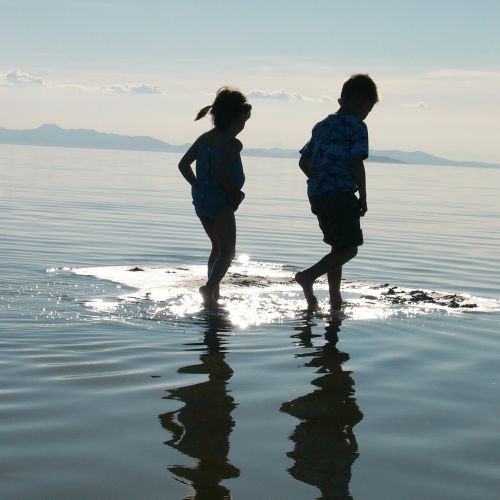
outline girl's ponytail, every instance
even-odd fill
[[[212,107],[212,105],[208,105],[208,106],[203,107],[198,113],[195,119],[195,121],[199,120],[207,115],[207,114]]]
[[[215,127],[220,130],[226,130],[227,128],[234,119],[247,115],[251,112],[252,106],[246,101],[246,97],[237,89],[229,87],[222,87],[217,92],[216,97],[212,105],[206,106],[199,111],[195,119],[195,121],[200,119],[207,115],[209,111],[212,116],[212,121]]]

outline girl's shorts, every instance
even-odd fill
[[[199,184],[196,181],[191,187],[193,203],[197,216],[201,218],[209,219],[213,219],[227,207],[229,206],[229,203],[227,195],[223,188],[219,185],[200,188]],[[240,204],[245,195],[241,190],[240,190]]]

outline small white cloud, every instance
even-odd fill
[[[264,99],[284,101],[297,101],[320,102],[332,102],[336,100],[330,96],[326,95],[322,95],[318,98],[308,96],[298,93],[289,92],[284,90],[274,90],[270,91],[260,90],[253,90],[248,93],[248,99]]]
[[[468,70],[446,69],[440,69],[442,70],[437,70],[427,73],[428,77],[433,78],[443,79],[464,80],[496,80],[500,79],[500,71],[496,70],[486,71],[488,70]]]
[[[402,106],[403,108],[420,109],[424,109],[428,107],[427,103],[426,103],[423,101],[418,101],[420,102],[404,104]]]
[[[18,86],[44,86],[45,84],[44,80],[40,77],[33,76],[22,72],[18,69],[15,69],[5,74],[3,80],[8,84]]]
[[[74,84],[71,83],[67,84],[62,84],[56,85],[57,88],[61,88],[63,89],[80,91],[85,92],[90,91],[94,91],[98,88],[96,87],[92,87],[78,84]]]
[[[162,89],[158,85],[152,84],[141,83],[139,84],[115,84],[98,87],[97,89],[101,91],[115,93],[145,94],[163,94]]]
[[[301,98],[300,94],[294,93],[294,94],[281,90],[268,91],[260,90],[253,90],[248,93],[248,99],[265,99],[285,101],[290,101],[296,99],[300,99]]]
[[[43,78],[30,75],[22,72],[18,69],[14,69],[4,74],[0,74],[0,85],[16,86],[20,87],[35,86],[42,86],[51,88],[71,90],[85,92],[98,92],[117,93],[134,94],[165,95],[160,86],[148,83],[136,83],[132,84],[124,83],[119,83],[97,86],[90,86],[77,83],[61,83],[50,81],[45,81]]]
[[[162,94],[163,92],[161,88],[157,85],[153,84],[147,84],[143,83],[143,84],[134,85],[130,86],[130,91],[131,93],[142,94]]]
[[[334,97],[327,95],[322,95],[319,100],[325,102],[337,102],[337,98],[336,100]]]

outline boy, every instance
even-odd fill
[[[317,309],[318,304],[313,292],[313,282],[327,272],[329,287],[331,309],[340,309],[342,305],[340,286],[342,274],[342,266],[356,256],[359,246],[363,244],[363,237],[360,225],[360,219],[367,211],[365,172],[363,161],[368,157],[368,132],[364,121],[378,100],[377,86],[368,74],[357,74],[350,77],[343,85],[339,101],[340,109],[334,114],[330,115],[314,126],[311,139],[300,151],[301,157],[298,165],[307,177],[308,195],[312,212],[316,215],[326,243],[332,246],[332,250],[314,265],[295,275],[295,279],[302,288],[310,310]],[[353,193],[358,192],[358,197]]]

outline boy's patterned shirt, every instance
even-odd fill
[[[365,123],[354,115],[341,115],[333,114],[316,124],[313,129],[310,141],[300,150],[300,154],[310,159],[311,171],[311,178],[307,180],[309,196],[315,196],[350,191],[354,192],[358,190],[351,168],[351,159],[358,156],[365,160],[368,156],[368,132]]]

